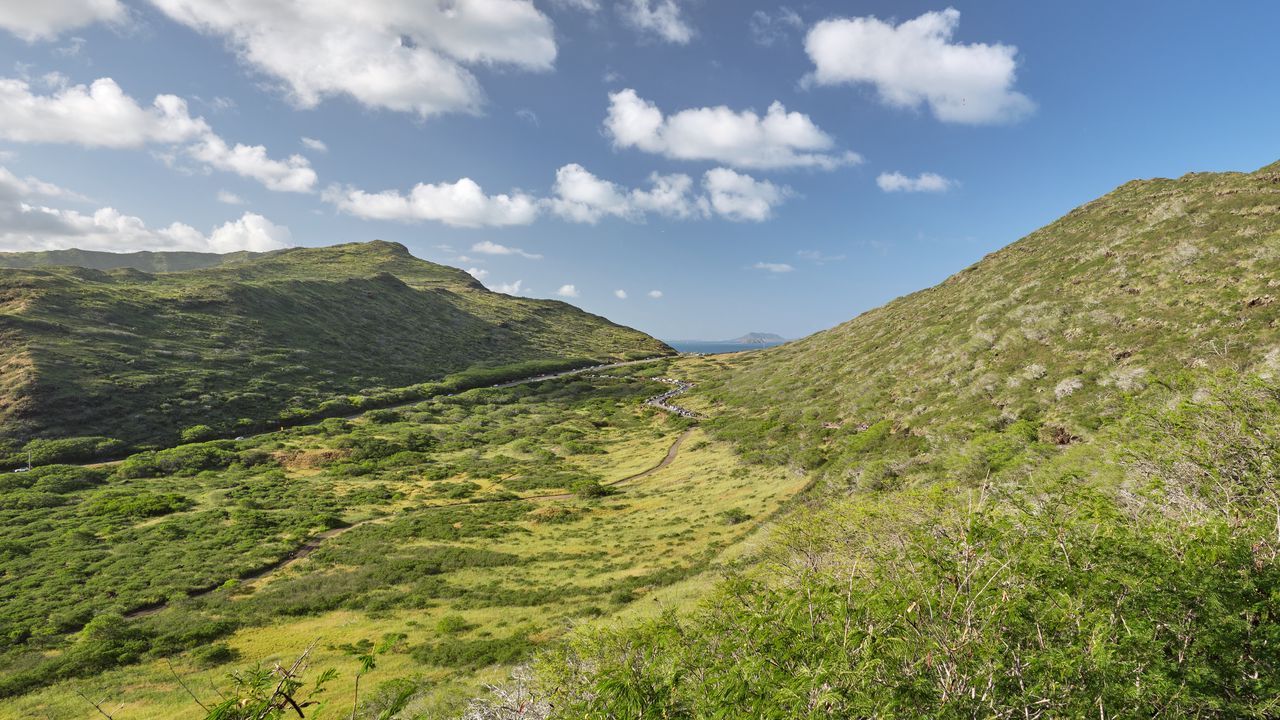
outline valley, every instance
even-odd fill
[[[110,695],[118,716],[187,717],[195,706],[170,673],[170,661],[189,685],[213,700],[228,671],[247,663],[283,661],[317,639],[314,661],[341,667],[353,646],[394,636],[394,646],[363,686],[374,700],[412,683],[414,712],[454,712],[509,667],[579,623],[685,605],[807,481],[783,469],[755,469],[735,459],[731,450],[678,415],[643,404],[671,386],[642,379],[672,373],[670,360],[626,365],[471,391],[235,441],[216,441],[134,456],[113,467],[51,466],[7,477],[4,577],[24,580],[5,584],[3,631],[20,642],[3,655],[6,699],[0,717],[91,717],[95,710],[77,694]],[[355,675],[341,673],[332,690],[345,695]],[[699,373],[711,368],[705,361],[679,361]]]

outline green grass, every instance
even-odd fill
[[[110,438],[129,444],[173,444],[187,429],[205,425],[214,436],[231,437],[305,417],[348,413],[367,404],[415,397],[411,386],[469,370],[532,363],[567,363],[654,356],[672,352],[657,340],[560,302],[510,297],[488,291],[463,271],[416,259],[397,243],[374,242],[321,248],[301,248],[245,257],[203,269],[149,274],[128,267],[106,271],[63,267],[0,270],[0,455],[11,455],[10,464],[26,460],[23,445],[31,439]],[[81,441],[71,452],[90,452],[99,441]]]
[[[319,636],[316,664],[340,669],[331,691],[345,698],[355,678],[342,646],[398,632],[406,636],[363,687],[399,680],[414,682],[414,710],[432,716],[456,709],[505,672],[488,666],[507,666],[562,636],[572,626],[668,597],[683,605],[693,594],[667,590],[705,585],[724,553],[756,530],[753,522],[727,523],[730,510],[764,519],[804,486],[804,479],[778,469],[749,468],[734,458],[731,448],[695,433],[672,465],[639,481],[616,483],[656,464],[687,424],[641,405],[659,386],[645,381],[574,379],[444,397],[355,421],[331,420],[243,442],[186,445],[174,454],[197,459],[195,466],[125,478],[127,464],[57,481],[52,469],[26,474],[12,498],[40,492],[60,498],[57,505],[7,510],[0,546],[11,550],[0,570],[21,582],[5,585],[0,628],[16,641],[0,658],[6,688],[27,688],[1,702],[0,718],[45,712],[61,717],[90,717],[95,711],[73,692],[79,687],[109,694],[126,708],[117,717],[187,717],[195,706],[168,674],[167,657],[206,692],[210,681],[226,691],[225,673],[255,661],[287,658]],[[325,527],[352,526],[307,557],[261,578],[226,583],[276,560]],[[615,493],[601,498],[578,498],[571,487],[585,478],[611,486]],[[163,600],[168,606],[154,615],[121,622],[110,617]],[[75,627],[94,616],[103,628],[90,638]],[[188,591],[224,586],[215,592],[185,598]],[[203,648],[220,644],[228,651],[211,655]],[[452,497],[458,486],[470,488],[465,497]]]
[[[580,632],[543,658],[536,686],[563,717],[1083,717],[1271,717],[1280,683],[1276,630],[1280,577],[1275,519],[1280,496],[1275,463],[1280,437],[1280,163],[1252,173],[1220,173],[1131,182],[942,282],[798,342],[752,353],[679,362],[671,372],[699,383],[682,403],[711,417],[704,428],[754,466],[786,468],[811,478],[816,490],[757,551],[759,560],[719,585],[697,610]]]

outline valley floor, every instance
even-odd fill
[[[175,681],[175,672],[201,701],[211,705],[229,690],[228,673],[255,663],[288,663],[313,641],[312,668],[338,670],[325,696],[349,714],[358,663],[352,655],[385,641],[390,649],[361,681],[362,715],[373,716],[405,687],[414,690],[403,717],[438,717],[461,709],[487,683],[502,680],[516,662],[579,625],[683,606],[701,592],[772,514],[805,485],[804,477],[784,469],[745,465],[725,443],[711,440],[695,423],[646,406],[643,401],[669,387],[633,377],[671,373],[667,361],[649,368],[614,369],[603,376],[559,378],[534,385],[478,390],[348,422],[333,421],[249,441],[267,459],[262,464],[143,479],[113,480],[84,494],[80,507],[119,481],[135,492],[182,493],[194,503],[184,511],[102,528],[98,538],[109,545],[158,533],[180,547],[175,525],[235,506],[240,510],[220,521],[232,528],[296,512],[338,514],[345,527],[309,534],[324,540],[307,544],[295,532],[268,534],[279,559],[254,561],[265,573],[244,572],[244,561],[231,557],[177,575],[153,610],[139,612],[95,595],[88,603],[97,614],[118,607],[124,631],[150,640],[139,662],[40,688],[0,703],[0,718],[101,717],[81,692],[117,719],[198,717],[196,701]],[[141,600],[166,583],[165,567],[142,564],[129,572],[148,577],[134,597]],[[48,661],[88,640],[71,635],[41,653]],[[217,575],[240,578],[187,598],[183,592]],[[72,510],[42,515],[43,522],[79,522]],[[11,669],[32,663],[32,655],[10,655]],[[196,638],[175,653],[161,650],[185,638]],[[32,586],[30,601],[51,603]],[[193,545],[191,552],[208,553],[210,545]]]

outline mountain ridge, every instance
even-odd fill
[[[11,443],[71,436],[103,436],[131,442],[172,441],[183,427],[208,424],[224,434],[345,397],[375,394],[476,367],[548,361],[596,361],[673,353],[664,343],[559,301],[511,297],[489,291],[465,271],[417,259],[401,244],[375,241],[316,248],[293,248],[247,256],[224,257],[217,264],[192,270],[150,273],[129,266],[107,270],[58,266],[0,270],[0,436]],[[122,438],[120,429],[147,428]]]

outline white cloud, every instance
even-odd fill
[[[566,298],[575,298],[579,297],[579,293],[574,284],[564,284],[554,293],[558,296]]]
[[[68,43],[66,45],[54,48],[53,52],[62,57],[79,57],[87,41],[82,37],[75,36],[68,39]]]
[[[1034,111],[1034,102],[1014,89],[1017,47],[1007,45],[963,44],[951,42],[961,16],[957,10],[950,8],[939,12],[930,12],[895,26],[871,16],[820,21],[808,33],[805,49],[816,68],[810,80],[822,85],[870,83],[875,86],[883,103],[896,107],[916,108],[926,103],[940,121],[975,124],[1016,121]]]
[[[652,290],[647,293],[647,296],[653,299],[659,299],[663,297],[663,292],[659,290]]]
[[[17,0],[0,3],[0,28],[5,30],[29,42],[54,39],[62,32],[99,22],[120,23],[127,19],[127,9],[117,0]]]
[[[283,161],[269,158],[265,147],[240,144],[230,146],[212,130],[203,118],[190,116],[186,101],[174,95],[157,95],[149,108],[142,107],[110,78],[101,78],[88,85],[71,85],[58,76],[46,81],[57,90],[51,95],[36,95],[25,80],[0,77],[0,138],[19,142],[80,144],[87,147],[138,148],[150,145],[175,145],[189,142],[185,149],[188,156],[211,167],[257,180],[273,190],[309,193],[316,182],[316,175],[305,158],[295,155]],[[173,162],[174,152],[162,152],[161,156]]]
[[[763,262],[758,262],[753,265],[753,268],[767,271],[773,273],[788,273],[793,271],[794,267],[785,263]]]
[[[191,157],[212,167],[256,180],[271,190],[289,192],[310,192],[317,181],[317,175],[306,158],[295,154],[284,160],[275,160],[268,157],[266,148],[260,145],[254,146],[238,144],[232,147],[219,137],[210,133],[194,144],[188,146],[187,151]]]
[[[860,162],[861,158],[853,152],[833,152],[835,142],[806,115],[789,111],[779,102],[772,103],[763,117],[750,110],[738,112],[724,106],[686,109],[666,117],[656,105],[639,97],[635,90],[629,88],[609,95],[611,105],[603,127],[616,148],[633,148],[675,159],[716,161],[739,168],[786,168],[813,167],[827,170]]]
[[[749,28],[753,41],[762,46],[768,47],[791,38],[791,33],[803,27],[804,23],[800,16],[790,7],[782,6],[777,12],[772,14],[763,10],[756,10],[749,19]]]
[[[945,192],[955,185],[953,181],[935,173],[925,172],[914,178],[905,175],[899,172],[880,174],[876,180],[878,186],[885,192],[931,192],[936,193]]]
[[[649,212],[667,217],[683,219],[692,217],[699,213],[699,208],[690,195],[693,184],[692,179],[683,174],[661,175],[655,173],[650,176],[650,188],[627,190],[612,182],[599,178],[578,164],[568,164],[557,171],[553,198],[547,201],[554,212],[563,218],[574,222],[594,224],[607,215],[634,221],[640,220]]]
[[[88,85],[65,86],[48,96],[33,94],[28,81],[0,77],[0,137],[16,142],[70,143],[93,147],[136,148],[155,143],[172,144],[195,139],[210,133],[209,127],[202,118],[191,118],[184,99],[171,95],[157,95],[150,108],[143,108],[123,91],[111,78],[101,78]]]
[[[543,256],[539,254],[528,253],[522,249],[503,245],[489,241],[482,241],[474,244],[471,248],[472,252],[488,255],[496,255],[505,256],[516,255],[527,259],[531,259],[535,260],[542,259]]]
[[[37,198],[81,199],[76,194],[33,178],[20,178],[0,166],[0,250],[23,251],[73,248],[119,252],[143,250],[180,250],[214,252],[245,250],[263,251],[286,247],[292,242],[289,230],[253,213],[245,213],[240,219],[227,222],[206,235],[188,225],[176,222],[164,228],[151,228],[140,218],[123,214],[114,208],[104,207],[89,213],[47,206],[36,202]]]
[[[684,17],[680,5],[674,0],[625,0],[618,6],[618,11],[626,22],[644,35],[656,38],[669,43],[682,45],[690,43],[695,34],[695,30]]]
[[[704,175],[704,184],[711,208],[722,217],[734,221],[750,221],[761,222],[770,218],[775,207],[780,204],[791,194],[789,188],[777,186],[770,182],[758,180],[726,168],[715,168]]]
[[[553,198],[543,202],[566,221],[594,224],[604,217],[614,217],[638,223],[651,214],[674,219],[704,219],[714,215],[733,221],[763,221],[771,217],[773,209],[791,194],[789,189],[725,168],[717,168],[704,173],[701,194],[695,194],[693,179],[684,174],[660,175],[655,173],[650,176],[650,187],[646,189],[627,189],[596,176],[575,163],[558,169]]]
[[[627,292],[622,289],[614,290],[614,294],[616,298],[625,300],[628,296]]]
[[[495,227],[531,224],[539,213],[539,204],[534,198],[519,192],[489,196],[471,178],[463,178],[453,183],[417,184],[407,196],[394,190],[372,193],[349,187],[331,187],[324,194],[324,199],[342,211],[361,218],[409,222],[431,220],[455,227]]]
[[[517,118],[535,127],[539,127],[539,119],[537,115],[533,110],[526,108],[522,108],[517,110],[515,114]]]
[[[328,145],[321,140],[304,136],[301,139],[302,144],[309,149],[317,152],[324,153],[328,152]]]
[[[433,220],[457,227],[496,227],[532,224],[544,210],[570,222],[595,224],[608,216],[638,223],[653,215],[680,220],[703,219],[716,216],[733,221],[762,221],[771,218],[773,209],[792,194],[790,189],[721,167],[705,172],[700,193],[690,175],[651,173],[647,188],[627,188],[597,176],[576,163],[559,168],[550,197],[539,198],[521,192],[489,196],[472,180],[464,178],[454,183],[418,184],[407,196],[393,190],[371,193],[351,187],[331,186],[322,197],[341,211],[365,219],[412,221]],[[542,257],[486,241],[474,245],[471,251],[484,254],[515,254],[530,258]]]
[[[594,13],[600,11],[600,5],[599,0],[551,0],[551,4],[556,7],[562,9],[571,9]]]
[[[169,17],[200,32],[224,38],[245,64],[280,82],[293,101],[303,107],[314,107],[327,97],[346,95],[368,107],[415,113],[423,117],[449,112],[477,112],[483,104],[483,93],[476,78],[466,66],[506,65],[533,71],[551,70],[557,53],[551,21],[528,0],[363,0],[359,2],[314,2],[292,0],[150,0]]]
[[[528,293],[529,289],[523,286],[523,280],[517,280],[513,283],[501,283],[491,288],[493,290],[500,293],[511,295],[519,295],[523,293]]]
[[[241,205],[245,203],[245,200],[237,194],[224,190],[220,190],[217,194],[217,200],[223,204],[234,205]]]
[[[253,213],[245,213],[239,220],[227,223],[214,230],[207,242],[213,252],[231,252],[237,250],[266,251],[290,246],[291,234],[288,228],[273,224],[263,216]]]
[[[468,268],[466,272],[473,276],[476,280],[483,281],[491,273],[487,270],[474,267]]]

